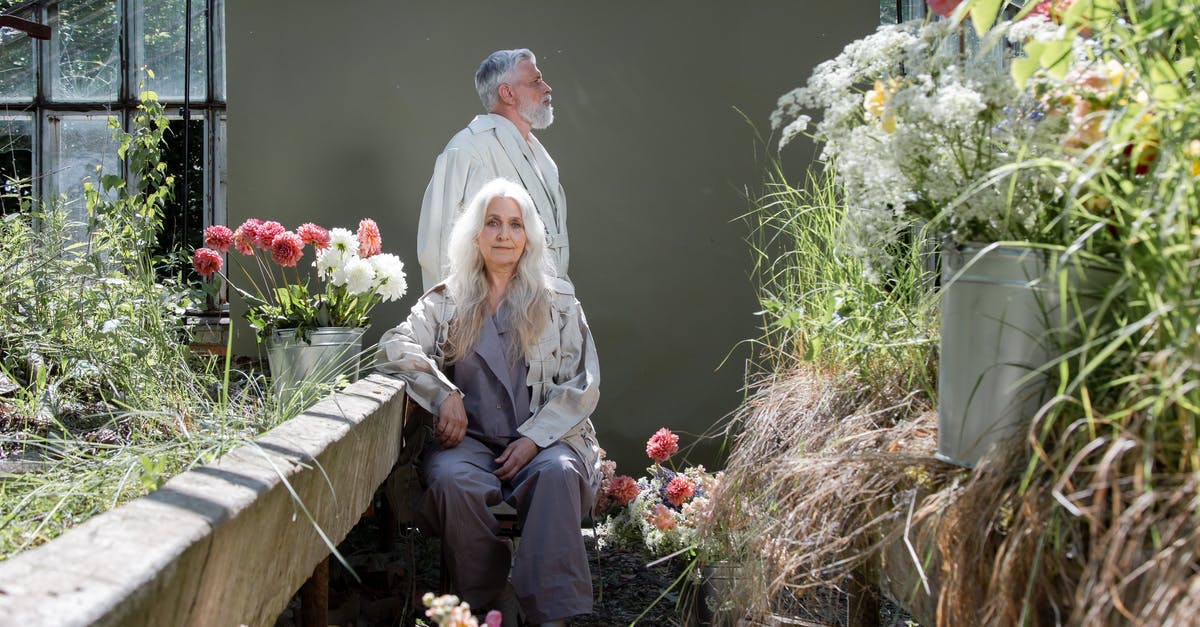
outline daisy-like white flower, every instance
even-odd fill
[[[329,277],[335,269],[340,268],[344,265],[349,255],[332,247],[318,251],[314,266],[321,277]],[[336,286],[342,283],[335,283]]]
[[[330,249],[345,253],[350,252],[357,252],[359,243],[354,233],[347,229],[338,227],[328,231]]]
[[[370,291],[374,285],[376,273],[370,262],[355,256],[347,261],[343,268],[345,284],[350,295],[357,295]]]
[[[403,263],[398,256],[388,253],[381,253],[367,259],[376,272],[376,277],[379,282],[378,292],[383,302],[388,302],[398,300],[407,292],[406,276]]]

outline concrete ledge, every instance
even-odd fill
[[[374,493],[391,472],[400,448],[404,406],[403,384],[389,377],[372,375],[315,404],[308,411],[208,465],[174,477],[155,492],[84,522],[55,540],[0,563],[0,625],[272,625],[292,596],[329,552],[303,507],[334,545],[342,540],[367,508]]]

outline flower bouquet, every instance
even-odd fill
[[[772,127],[781,131],[780,148],[801,134],[808,134],[820,145],[823,168],[836,177],[847,214],[840,243],[842,252],[864,259],[869,275],[880,276],[890,269],[909,233],[925,225],[954,241],[1022,241],[1065,246],[1074,243],[1089,225],[1071,218],[1072,209],[1080,206],[1077,183],[1069,173],[1054,165],[1081,135],[1079,121],[1055,114],[1044,99],[1015,81],[1006,63],[1021,46],[1040,46],[1058,26],[1031,8],[1029,14],[982,31],[978,38],[957,19],[918,21],[882,26],[873,34],[851,43],[835,58],[817,66],[807,84],[782,96],[772,117]],[[929,2],[933,12],[947,16],[959,2]],[[808,110],[821,116],[811,131]],[[1070,42],[1063,53],[1071,56]]]
[[[646,452],[654,463],[648,467],[646,475],[637,479],[624,475],[615,475],[615,463],[606,459],[602,463],[603,477],[596,512],[604,517],[597,534],[602,546],[643,550],[656,558],[693,550],[703,551],[708,542],[697,533],[698,526],[712,513],[710,497],[720,481],[722,473],[710,474],[701,464],[677,470],[663,466],[678,450],[678,436],[666,428],[661,428],[647,441]]]
[[[298,339],[305,340],[319,327],[365,328],[372,308],[378,303],[400,299],[408,289],[403,263],[396,255],[381,252],[381,237],[377,224],[371,219],[361,220],[356,233],[344,228],[327,229],[307,222],[293,231],[286,230],[279,222],[248,219],[234,231],[223,225],[209,226],[204,233],[205,247],[197,249],[193,256],[193,269],[211,283],[207,289],[219,290],[219,279],[223,279],[247,302],[246,318],[256,330],[260,342],[276,331],[293,329]],[[223,257],[231,248],[251,261],[241,268],[251,289],[238,288],[222,273]],[[314,269],[323,290],[311,290],[309,278],[296,269],[308,245],[315,251]]]

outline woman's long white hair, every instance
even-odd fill
[[[488,205],[496,198],[511,198],[520,206],[526,237],[525,247],[505,296],[515,333],[510,333],[513,354],[524,354],[533,348],[548,319],[550,296],[548,281],[551,266],[547,254],[545,229],[529,194],[522,186],[506,179],[498,178],[485,183],[453,224],[449,239],[448,250],[451,274],[446,280],[450,295],[458,307],[450,326],[446,356],[447,363],[454,363],[474,350],[484,321],[489,314],[487,300],[489,289],[483,258],[478,247],[477,238],[483,228]]]

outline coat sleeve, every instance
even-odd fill
[[[554,444],[590,417],[598,402],[600,377],[598,357],[593,339],[581,306],[576,299],[562,314],[560,321],[560,338],[558,367],[546,395],[547,400],[535,415],[517,428],[521,434],[532,439],[541,448]]]
[[[376,370],[396,377],[405,382],[407,392],[411,398],[434,416],[438,415],[441,404],[450,394],[458,389],[441,370],[435,360],[437,335],[439,322],[435,317],[437,306],[424,297],[413,308],[407,321],[384,333],[380,340]]]
[[[426,190],[422,203],[417,236],[417,255],[422,271],[423,289],[429,290],[449,274],[447,246],[451,228],[456,218],[486,179],[488,170],[468,148],[448,147],[436,160],[433,174]]]

